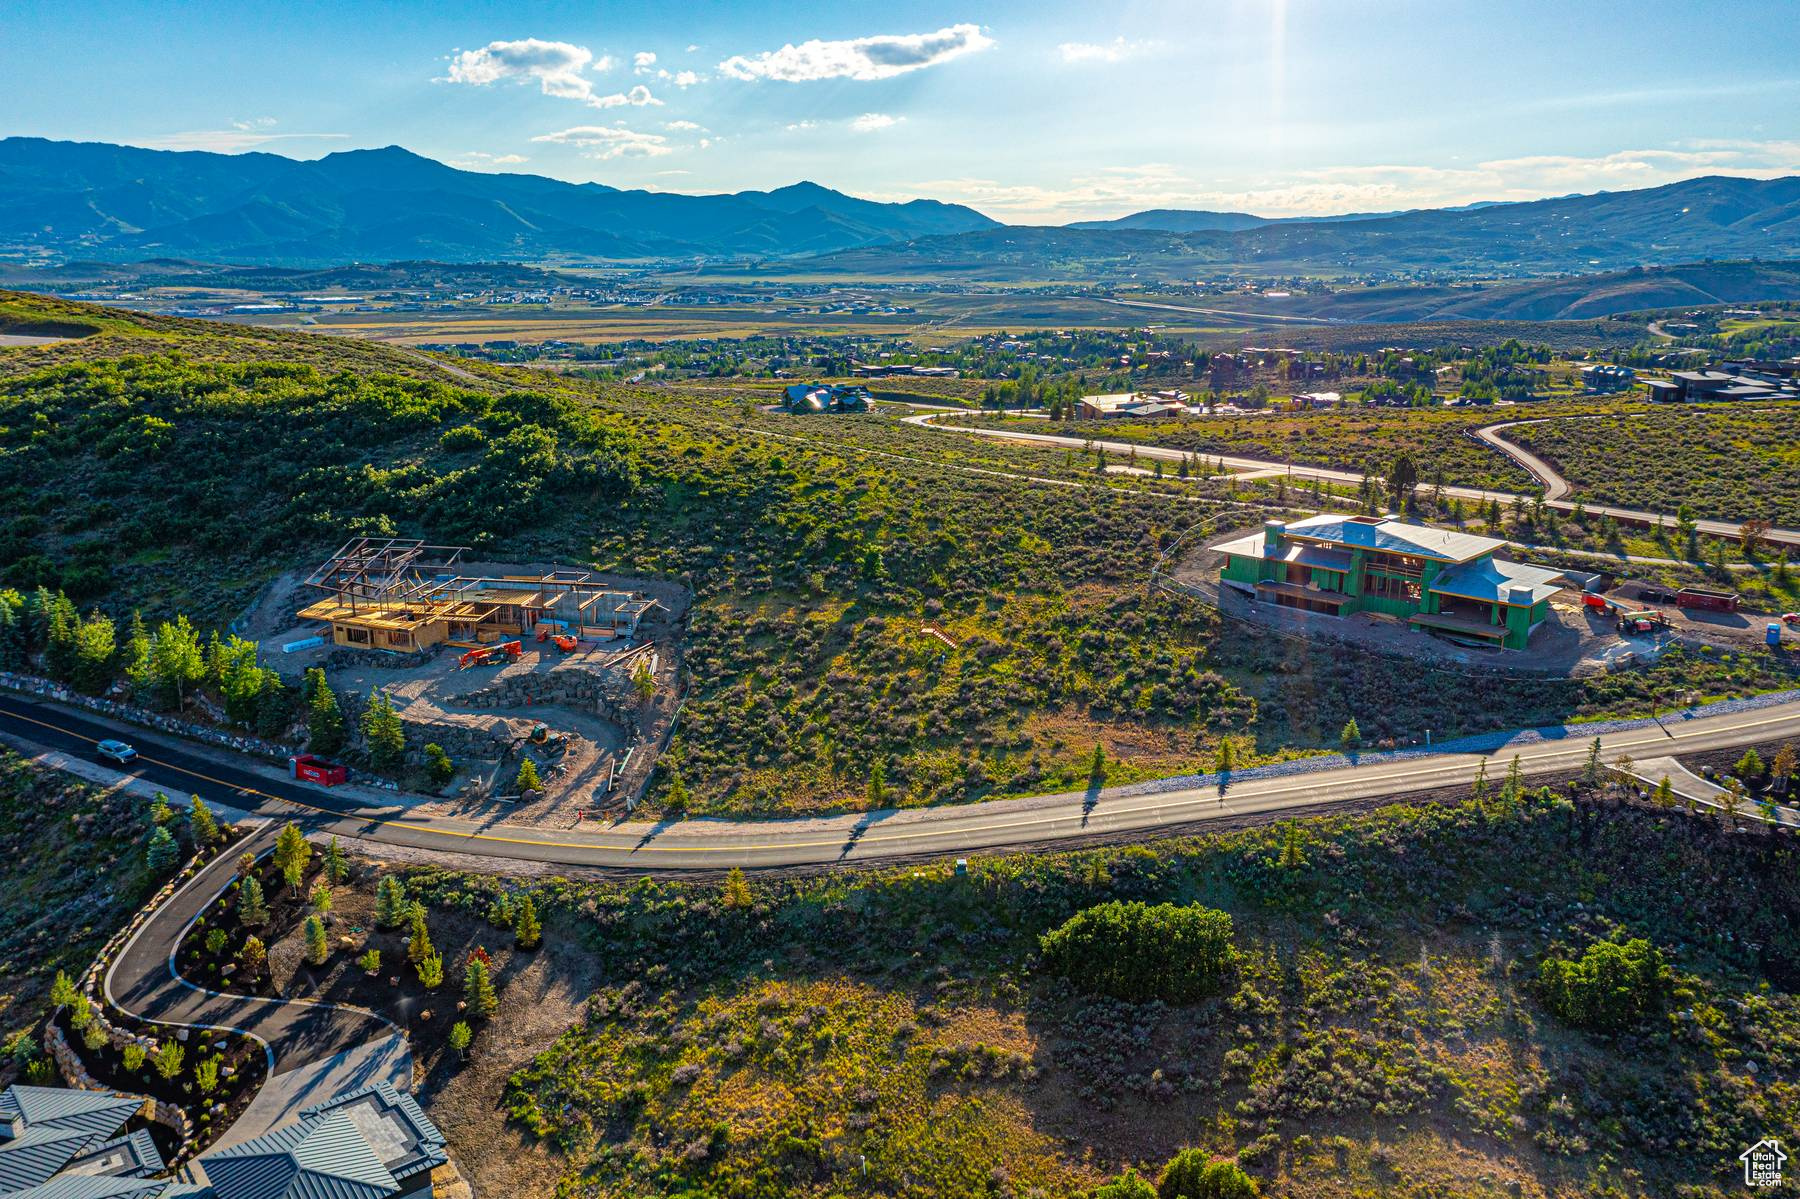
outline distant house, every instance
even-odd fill
[[[1533,630],[1547,618],[1550,598],[1566,584],[1561,572],[1495,559],[1504,541],[1382,517],[1321,514],[1291,523],[1269,520],[1261,531],[1209,547],[1222,556],[1221,584],[1279,606],[1332,615],[1369,612],[1402,618],[1415,627],[1440,630],[1511,649],[1525,649]]]
[[[1584,390],[1591,394],[1608,394],[1629,390],[1635,381],[1635,371],[1628,367],[1603,363],[1583,365],[1580,369]]]
[[[865,387],[858,385],[815,383],[796,383],[784,389],[784,406],[790,413],[807,414],[857,412],[868,412],[873,407],[873,396]]]
[[[1076,404],[1076,414],[1079,419],[1098,420],[1127,418],[1144,419],[1169,419],[1191,415],[1193,410],[1185,403],[1186,394],[1171,390],[1152,393],[1121,393],[1081,397]]]

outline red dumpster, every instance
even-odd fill
[[[1738,593],[1695,587],[1685,587],[1677,592],[1675,599],[1677,607],[1729,612],[1737,611],[1739,599]]]
[[[327,787],[347,782],[347,768],[340,765],[307,753],[289,758],[291,775],[299,780],[313,782]]]

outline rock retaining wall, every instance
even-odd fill
[[[138,706],[114,700],[84,695],[62,684],[36,676],[0,671],[0,687],[99,713],[111,718],[240,752],[256,754],[283,761],[301,751],[297,748],[153,712]]]

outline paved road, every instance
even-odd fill
[[[142,1019],[170,1025],[232,1029],[257,1038],[266,1046],[271,1077],[220,1144],[252,1138],[291,1117],[301,1106],[382,1077],[405,1090],[410,1083],[411,1056],[397,1027],[378,1017],[352,1009],[222,993],[204,989],[179,976],[173,957],[185,930],[234,876],[237,858],[245,848],[260,853],[273,849],[277,825],[266,824],[249,842],[218,857],[164,903],[121,950],[103,980],[105,995],[118,1008]]]
[[[1190,451],[1144,444],[974,426],[939,424],[946,413],[926,413],[904,418],[907,422],[947,432],[1036,442],[1074,448],[1088,447],[1122,455],[1134,452],[1140,458],[1178,461],[1190,455]],[[1240,456],[1201,454],[1235,473],[1278,470],[1292,478],[1359,486],[1363,477],[1361,473]],[[1561,481],[1566,496],[1568,484],[1547,463],[1498,436],[1481,438],[1517,461],[1549,488],[1552,479]],[[1609,515],[1622,522],[1650,527],[1660,522],[1673,527],[1674,516],[1616,506],[1584,504],[1589,514]],[[1484,503],[1495,500],[1510,505],[1516,493],[1447,485],[1442,491],[1445,495]],[[1700,534],[1736,539],[1742,526],[1733,521],[1702,519],[1695,522]],[[1800,547],[1800,530],[1777,528],[1766,534],[1767,542]],[[1572,511],[1576,503],[1565,498],[1546,498],[1546,506],[1559,511]],[[1478,435],[1507,426],[1503,424],[1478,431]]]
[[[1149,794],[1141,787],[810,819],[749,821],[699,819],[572,830],[474,822],[340,800],[324,790],[270,780],[199,755],[144,732],[131,734],[144,757],[134,772],[180,793],[195,791],[218,802],[282,819],[299,818],[315,831],[409,846],[577,866],[665,872],[722,870],[734,866],[780,869],[882,861],[1169,831],[1218,819],[1299,813],[1350,801],[1388,798],[1470,784],[1484,760],[1492,778],[1516,752],[1527,776],[1574,773],[1586,758],[1590,739],[1578,726],[1490,754],[1368,755],[1357,765],[1283,777],[1235,780],[1225,793],[1210,784]],[[1800,736],[1800,700],[1739,713],[1678,718],[1604,736],[1603,751],[1609,760],[1622,753],[1640,757],[1692,752]],[[79,756],[93,758],[92,742],[115,731],[62,709],[0,697],[0,731]]]

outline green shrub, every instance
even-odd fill
[[[1211,1160],[1208,1154],[1198,1149],[1184,1149],[1168,1162],[1160,1176],[1156,1189],[1157,1199],[1254,1199],[1260,1192],[1255,1182],[1234,1162]]]
[[[1157,1190],[1134,1169],[1128,1168],[1125,1172],[1113,1180],[1094,1189],[1090,1199],[1158,1199]]]
[[[1191,1002],[1220,991],[1232,975],[1236,959],[1230,915],[1200,906],[1150,905],[1133,901],[1114,901],[1084,910],[1041,938],[1040,946],[1047,968],[1083,989],[1131,1001]]]
[[[1623,942],[1608,940],[1594,942],[1579,959],[1546,958],[1540,966],[1538,988],[1543,1004],[1554,1016],[1570,1025],[1602,1031],[1618,1031],[1633,1026],[1666,1006],[1672,989],[1673,975],[1660,950],[1642,938]]]

